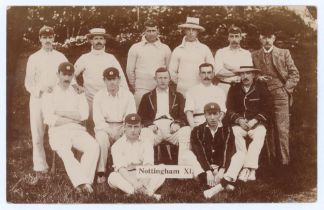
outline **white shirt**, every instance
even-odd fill
[[[162,91],[157,88],[156,87],[157,101],[157,110],[155,118],[156,119],[164,115],[165,115],[169,118],[172,119],[172,118],[169,113],[169,89],[167,89],[164,91]]]
[[[148,164],[150,165],[154,165],[154,151],[152,142],[154,138],[153,134],[144,129],[143,128],[140,135],[139,140],[132,142],[126,139],[126,135],[124,135],[114,143],[111,149],[113,161],[113,166],[116,172],[123,167],[127,167],[133,165],[144,165]]]
[[[184,112],[191,111],[195,114],[200,114],[204,113],[204,106],[209,103],[213,102],[217,103],[220,107],[221,111],[226,112],[226,107],[225,103],[226,101],[226,97],[224,91],[219,87],[212,84],[208,86],[206,86],[201,83],[201,84],[195,86],[189,89],[187,93],[185,105]],[[202,124],[206,121],[205,117],[202,115],[200,116],[195,116],[194,119],[196,125]]]
[[[264,53],[271,53],[273,49],[273,46],[267,50],[264,48],[263,47]]]
[[[148,42],[144,35],[141,40],[143,41],[133,44],[129,50],[127,60],[127,66],[126,70],[130,85],[134,88],[142,88],[146,89],[151,90],[155,88],[156,84],[155,79],[154,81],[155,71],[160,67],[168,67],[171,51],[169,47],[158,39],[158,40],[152,43]]]
[[[171,55],[170,63],[169,65],[169,69],[171,76],[172,80],[177,84],[177,91],[181,93],[185,96],[187,90],[191,87],[200,83],[199,70],[199,66],[203,63],[207,63],[214,64],[214,60],[211,52],[207,45],[200,43],[198,40],[193,42],[186,42],[184,37],[181,45],[175,48]]]
[[[88,100],[92,102],[94,96],[97,91],[106,87],[106,86],[103,80],[103,74],[104,70],[110,67],[114,67],[119,70],[119,73],[121,81],[120,85],[123,87],[128,89],[128,87],[124,73],[117,59],[111,54],[107,53],[103,50],[96,50],[92,49],[91,52],[84,54],[76,61],[75,66],[75,75],[77,76],[83,72],[84,86],[86,95]]]
[[[56,73],[58,72],[58,66],[62,63],[68,61],[66,57],[61,53],[55,50],[47,52],[43,49],[40,49],[29,57],[27,62],[25,82],[25,86],[27,90],[31,95],[33,97],[39,98],[41,95],[41,90],[45,88],[50,86],[54,87],[58,81]]]
[[[228,46],[220,49],[216,51],[215,58],[215,74],[220,78],[223,80],[230,82],[235,81],[237,76],[232,72],[229,70],[225,69],[224,64],[230,65],[231,66],[235,66],[239,68],[241,66],[253,66],[252,57],[250,52],[249,51],[242,48],[235,49],[231,49],[230,46]]]
[[[211,133],[213,138],[214,138],[217,131],[218,131],[218,126],[214,131],[207,123],[206,127],[208,127]]]
[[[79,94],[75,91],[73,87],[70,87],[66,89],[62,89],[59,85],[56,85],[51,93],[45,93],[42,98],[42,108],[44,116],[44,122],[50,126],[49,133],[60,128],[70,129],[73,128],[78,128],[83,127],[76,123],[70,123],[55,127],[55,124],[59,116],[54,112],[58,111],[62,111],[73,112],[77,111],[81,117],[81,121],[86,120],[89,114],[89,109],[87,101],[84,93]]]
[[[129,90],[121,87],[120,88],[116,96],[113,96],[109,94],[106,88],[99,90],[94,97],[93,104],[93,118],[95,125],[95,129],[103,129],[107,126],[107,122],[123,122],[126,115],[132,113],[136,113],[136,107],[134,97]]]

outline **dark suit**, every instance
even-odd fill
[[[270,152],[274,154],[279,158],[281,163],[285,165],[289,163],[290,158],[289,151],[289,108],[292,104],[292,94],[294,89],[299,81],[299,73],[290,54],[289,50],[274,47],[271,53],[272,59],[272,64],[279,80],[279,84],[277,84],[277,88],[273,88],[269,89],[271,94],[274,110],[275,124],[275,128],[277,136],[277,142],[279,150],[278,152]],[[255,67],[261,69],[262,74],[266,74],[267,70],[267,65],[265,61],[264,52],[263,48],[252,53],[252,57]],[[268,83],[268,89],[269,87],[269,81]]]

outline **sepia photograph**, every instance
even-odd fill
[[[203,5],[129,5],[62,6],[8,5],[6,11],[6,166],[6,204],[151,204],[199,203],[203,204],[226,203],[316,203],[318,199],[317,97],[318,91],[317,79],[318,65],[317,54],[318,8],[313,5]]]

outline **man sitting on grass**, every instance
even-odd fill
[[[181,162],[185,165],[192,166],[194,175],[200,182],[203,189],[207,189],[217,185],[223,177],[225,170],[228,166],[234,149],[233,134],[230,127],[223,125],[220,127],[221,120],[220,119],[222,116],[220,106],[216,103],[212,102],[204,105],[204,114],[206,122],[194,128],[191,133],[191,141],[192,151],[187,150],[181,158]],[[231,190],[233,187],[230,187]]]
[[[82,125],[82,121],[88,119],[89,111],[88,103],[84,94],[78,94],[70,84],[74,73],[74,66],[68,62],[64,62],[59,65],[57,74],[59,79],[58,85],[54,86],[52,93],[45,93],[42,100],[42,107],[44,115],[44,121],[49,127],[49,143],[51,147],[59,156],[63,161],[67,173],[73,185],[78,193],[92,193],[93,191],[92,186],[99,154],[99,146],[95,140],[87,133],[86,128]],[[83,154],[80,161],[76,159],[72,151],[72,147],[82,152]]]
[[[111,149],[112,153],[114,172],[111,173],[108,178],[108,183],[110,187],[119,189],[128,194],[142,193],[158,200],[162,197],[154,192],[164,183],[165,179],[163,176],[157,175],[152,178],[137,178],[136,171],[136,166],[149,165],[154,165],[154,152],[152,143],[154,136],[145,127],[142,131],[141,120],[140,115],[133,113],[135,114],[128,114],[125,118],[124,130],[124,135],[114,143]]]

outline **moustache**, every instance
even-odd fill
[[[102,43],[97,43],[96,46],[103,45]]]
[[[208,78],[203,79],[207,81],[210,80],[212,80]]]
[[[241,81],[245,82],[250,81],[248,79],[244,79]]]
[[[64,83],[70,83],[70,80],[64,80]]]

